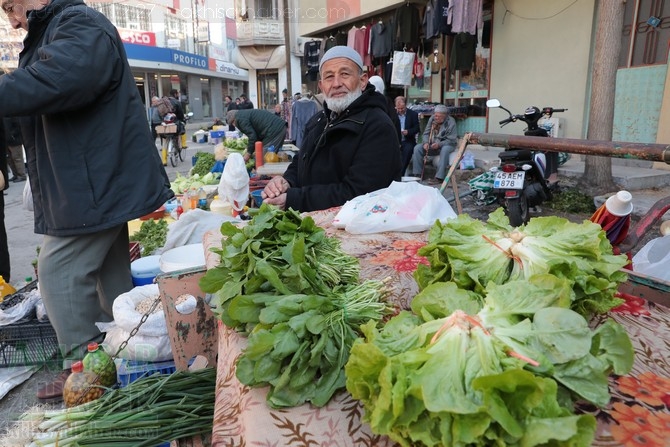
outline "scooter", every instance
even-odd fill
[[[531,209],[552,198],[552,194],[546,179],[548,175],[546,157],[542,152],[511,148],[500,153],[500,165],[494,172],[493,193],[498,203],[504,208],[512,226],[519,226],[529,221]],[[496,99],[489,99],[486,104],[488,108],[499,108],[509,113],[509,118],[499,121],[500,127],[519,120],[524,122],[528,125],[523,134],[529,136],[549,137],[547,130],[539,126],[538,122],[543,117],[548,118],[557,112],[563,112],[568,109],[546,107],[541,110],[534,106],[528,107],[523,114],[515,115],[501,105],[500,101]]]

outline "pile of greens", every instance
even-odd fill
[[[595,313],[604,313],[623,302],[614,296],[620,283],[628,278],[620,269],[628,263],[626,255],[613,255],[612,247],[600,225],[588,221],[578,224],[556,216],[533,218],[525,225],[514,229],[500,208],[489,216],[488,222],[483,222],[462,214],[444,224],[437,222],[429,232],[428,244],[417,252],[429,260],[430,266],[420,264],[414,275],[421,289],[433,283],[452,281],[462,288],[481,293],[489,282],[501,284],[543,273],[549,273],[569,281],[573,291],[571,308],[585,316]]]
[[[214,154],[206,152],[200,151],[195,154],[196,162],[194,166],[192,167],[190,172],[191,176],[197,174],[202,177],[210,173],[211,169],[215,165],[216,161]]]
[[[275,407],[294,406],[309,401],[318,406],[324,406],[336,390],[344,387],[343,366],[348,358],[349,349],[359,333],[358,325],[370,319],[378,321],[386,314],[387,306],[381,302],[384,294],[379,281],[369,281],[359,285],[359,264],[357,259],[343,252],[337,239],[328,237],[323,228],[317,226],[311,217],[303,218],[293,210],[284,211],[264,203],[245,227],[238,227],[227,221],[221,228],[223,237],[221,249],[214,250],[221,258],[218,266],[209,270],[200,280],[201,290],[213,294],[214,311],[225,325],[249,334],[249,344],[237,361],[237,376],[241,382],[253,386],[270,386],[268,404]]]
[[[177,173],[175,180],[171,184],[171,188],[175,194],[179,195],[191,190],[197,190],[205,185],[218,185],[221,173],[216,173],[208,172],[202,176],[197,173],[187,177]]]
[[[229,150],[229,152],[236,152],[243,153],[247,149],[249,142],[247,136],[243,136],[239,138],[226,138],[223,142],[223,146]]]
[[[425,288],[412,302],[412,313],[404,312],[393,318],[380,331],[372,321],[362,327],[366,337],[354,343],[346,370],[346,387],[354,398],[361,400],[365,408],[364,419],[375,433],[387,435],[402,446],[545,446],[589,446],[595,433],[596,423],[593,415],[574,415],[573,399],[583,399],[603,407],[609,400],[607,376],[611,373],[626,374],[632,368],[633,356],[632,346],[624,329],[611,319],[593,331],[583,316],[569,309],[572,298],[570,281],[545,274],[497,285],[491,282],[485,289],[483,299],[473,299],[472,293],[450,282],[433,284]]]
[[[140,244],[141,256],[148,256],[153,254],[157,249],[161,248],[165,245],[168,231],[168,224],[166,220],[162,219],[156,220],[150,219],[143,222],[137,232],[130,236],[129,240],[138,242]]]

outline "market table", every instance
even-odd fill
[[[395,444],[386,437],[374,435],[367,424],[361,422],[363,407],[345,391],[339,393],[324,407],[318,408],[308,404],[293,408],[273,409],[267,406],[265,399],[267,388],[253,389],[241,384],[235,376],[235,361],[246,345],[246,338],[219,323],[218,335],[217,386],[212,446],[335,446],[391,446]],[[581,404],[579,410],[594,414],[598,422],[597,437],[593,446],[643,446],[668,447],[670,438],[670,310],[663,305],[630,295],[625,305],[605,316],[596,317],[593,324],[611,316],[626,328],[635,348],[635,360],[632,372],[627,376],[610,377],[611,403],[603,409]],[[419,263],[429,263],[417,254],[417,250],[426,243],[427,233],[387,233],[364,235],[353,235],[332,227],[331,222],[339,208],[309,214],[328,234],[341,240],[343,250],[360,259],[362,279],[391,278],[392,289],[390,299],[397,308],[407,309],[411,300],[419,291],[412,275]],[[216,232],[205,235],[207,269],[216,266],[218,257],[209,251],[209,247],[220,247],[221,235]]]

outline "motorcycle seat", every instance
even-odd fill
[[[528,160],[528,161],[532,160],[532,151],[524,149],[518,149],[516,150],[506,150],[499,153],[499,157],[503,162],[517,160]]]

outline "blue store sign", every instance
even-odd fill
[[[132,59],[148,61],[172,63],[201,69],[208,70],[208,58],[201,56],[181,51],[164,48],[133,44],[124,43],[128,59]]]

